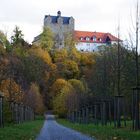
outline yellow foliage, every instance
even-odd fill
[[[81,56],[81,63],[83,66],[87,66],[92,67],[94,65],[92,64],[96,64],[95,63],[94,57],[92,53],[82,53]]]
[[[77,93],[85,93],[86,91],[86,90],[82,81],[75,79],[70,79],[68,82],[72,85],[76,92]]]
[[[75,61],[79,63],[81,58],[81,53],[74,47],[70,49],[72,50],[69,52],[69,55],[70,59]]]
[[[57,71],[57,66],[56,65],[52,63],[53,64],[48,65],[50,66],[50,75],[51,77],[49,78],[53,78],[55,75]]]
[[[7,80],[3,80],[0,85],[0,89],[4,94],[5,98],[10,101],[17,101],[17,102],[21,101],[23,97],[22,98],[22,94],[20,90],[21,88],[13,79],[9,80],[11,79],[5,79]]]
[[[71,60],[66,60],[63,62],[64,66],[63,72],[66,74],[66,78],[77,78],[79,75],[79,70],[78,65],[75,61]]]
[[[67,85],[64,85],[63,88],[62,87],[59,94],[56,94],[58,95],[54,98],[53,103],[53,107],[55,112],[60,116],[65,116],[67,112],[69,107],[70,107],[72,102],[68,99],[70,99],[70,97],[74,91],[72,85],[71,85],[67,83]]]
[[[61,91],[63,87],[68,85],[68,82],[66,80],[62,79],[57,79],[53,84],[51,88],[51,96],[53,97],[59,94],[60,94]]]
[[[57,49],[53,52],[53,56],[54,62],[61,62],[65,60],[66,58],[67,60],[68,55],[67,51],[64,47],[63,49]]]
[[[29,52],[30,53],[35,55],[41,58],[45,63],[49,64],[53,63],[52,62],[51,58],[49,54],[46,50],[41,49],[43,48],[37,47],[32,47]]]

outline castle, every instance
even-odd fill
[[[56,42],[55,46],[58,48],[63,48],[64,46],[65,34],[71,32],[72,34],[73,32],[77,41],[78,39],[78,42],[75,47],[80,51],[97,51],[99,46],[112,44],[116,44],[118,42],[118,38],[114,36],[109,33],[94,32],[80,31],[76,31],[75,28],[75,21],[73,17],[67,17],[61,16],[61,12],[59,11],[58,11],[56,16],[46,15],[45,14],[44,23],[44,27],[46,27],[50,28],[53,33],[54,33],[55,37],[55,42]],[[35,36],[33,43],[36,45],[40,38],[40,35],[36,37]]]

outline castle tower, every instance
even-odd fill
[[[56,16],[46,15],[44,19],[44,26],[50,28],[51,30],[55,35],[56,40],[56,44],[55,46],[60,48],[64,47],[64,43],[65,35],[66,34],[70,32],[74,32],[74,27],[75,23],[74,22],[74,18],[72,17],[65,17],[61,16],[61,11],[58,11]]]

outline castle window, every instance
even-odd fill
[[[86,41],[90,41],[90,37],[86,37]]]
[[[101,38],[97,38],[99,39],[97,40],[101,42],[103,40]]]
[[[96,41],[96,36],[93,36],[93,41]]]

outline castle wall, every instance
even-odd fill
[[[56,40],[56,44],[55,46],[60,48],[64,47],[64,38],[65,38],[64,34],[69,32],[73,32],[74,30],[74,25],[75,27],[74,22],[74,21],[73,17],[70,17],[69,22],[70,23],[64,24],[63,21],[63,17],[59,16],[57,19],[57,22],[56,23],[52,23],[52,21],[51,16],[48,16],[48,17],[44,19],[44,26],[50,28],[51,30],[55,35]]]

